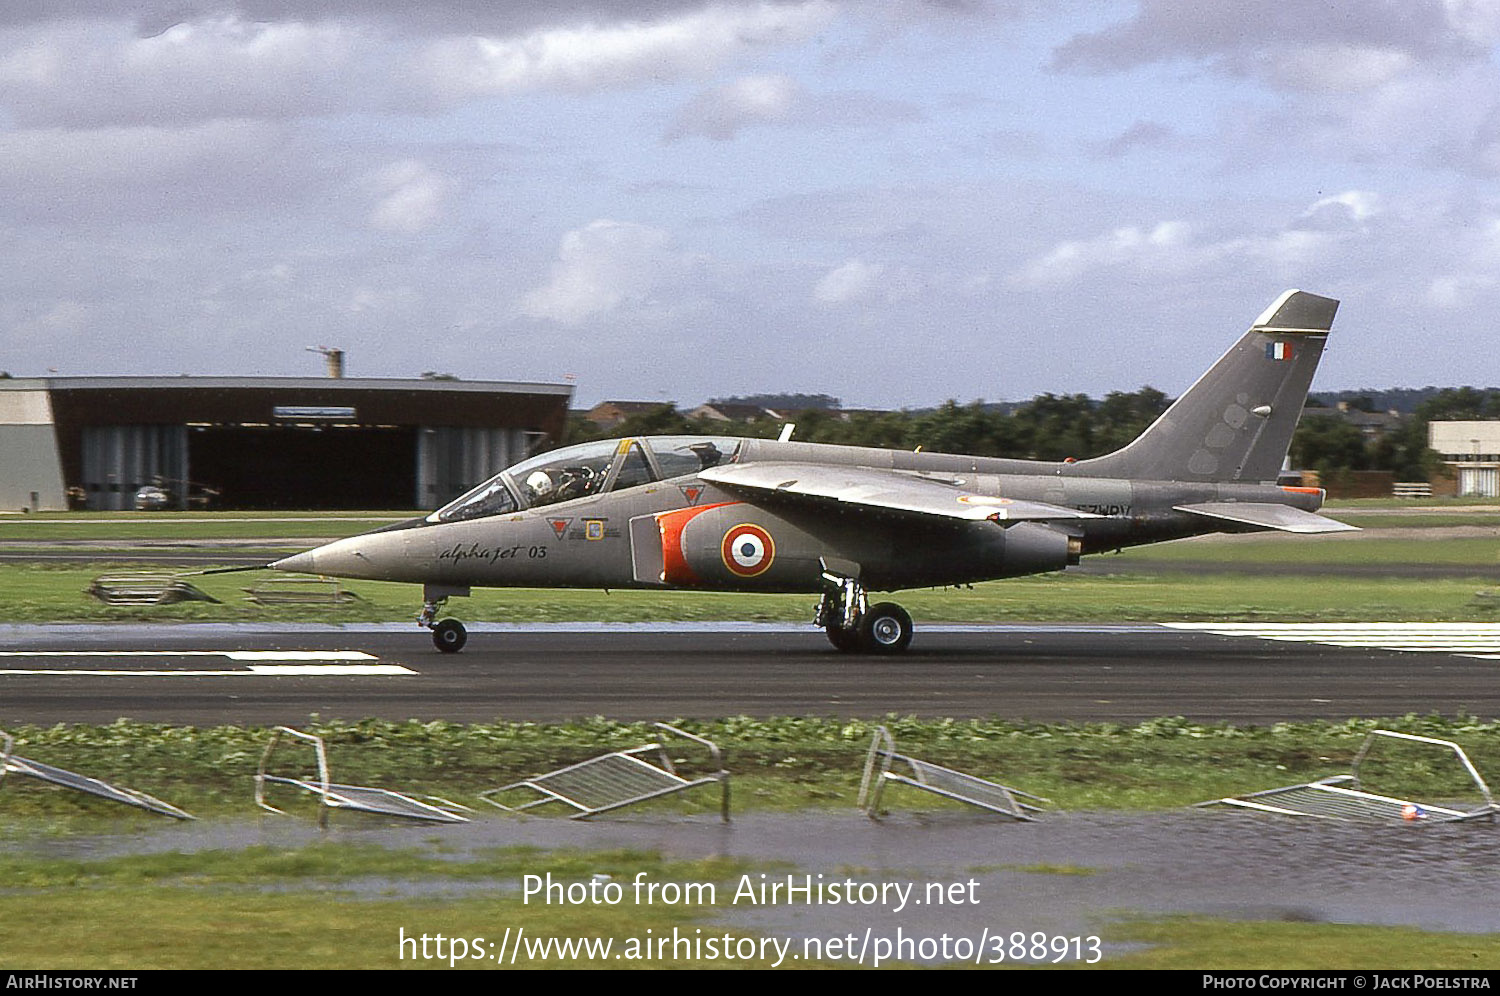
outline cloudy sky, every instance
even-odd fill
[[[320,375],[317,344],[345,348],[350,376],[412,376],[429,369],[472,379],[575,380],[580,404],[611,398],[679,400],[777,390],[831,393],[853,406],[890,407],[1152,386],[1177,394],[1284,288],[1298,287],[1344,300],[1318,384],[1326,389],[1500,382],[1494,318],[1500,311],[1500,3],[1495,0],[1147,0],[1058,4],[1032,0],[419,0],[62,0],[0,6],[0,368],[18,375],[167,374]]]

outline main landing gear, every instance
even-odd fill
[[[909,614],[898,604],[889,602],[870,605],[864,587],[854,578],[824,572],[825,589],[816,611],[814,623],[824,628],[831,644],[841,652],[857,652],[881,654],[895,654],[907,650],[913,635],[913,623]]]
[[[417,619],[418,624],[432,630],[432,636],[435,647],[443,653],[455,653],[461,650],[467,642],[467,632],[464,626],[459,620],[451,618],[436,621],[436,616],[447,599],[447,596],[426,598],[423,609]]]

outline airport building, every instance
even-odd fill
[[[1453,471],[1457,479],[1457,496],[1500,497],[1500,421],[1434,421],[1429,424],[1429,447],[1438,453]]]
[[[78,377],[0,380],[0,509],[134,509],[142,489],[159,488],[167,508],[207,507],[240,509],[434,508],[563,434],[573,387],[565,384],[340,378]]]

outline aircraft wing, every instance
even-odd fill
[[[1174,510],[1265,528],[1297,533],[1326,533],[1342,531],[1357,531],[1359,527],[1349,525],[1315,513],[1275,503],[1223,502],[1207,502],[1174,506]]]
[[[979,495],[965,491],[959,483],[890,470],[818,464],[771,462],[726,465],[707,469],[698,474],[700,479],[752,498],[773,496],[787,500],[884,512],[965,521],[994,520],[1003,524],[1008,522],[1098,518],[1095,514],[1039,502]]]

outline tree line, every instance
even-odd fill
[[[604,430],[579,415],[571,418],[565,443],[639,435],[690,434],[777,436],[785,420],[796,423],[795,438],[804,441],[1054,461],[1070,458],[1084,459],[1110,452],[1130,442],[1169,406],[1171,398],[1149,386],[1133,392],[1112,392],[1099,401],[1084,394],[1044,394],[1013,406],[949,400],[934,409],[844,413],[838,408],[816,407],[789,415],[784,420],[767,417],[745,423],[690,418],[668,402]],[[1346,471],[1390,470],[1397,480],[1426,480],[1440,465],[1439,457],[1427,448],[1429,421],[1500,419],[1500,388],[1442,388],[1373,439],[1335,409],[1307,408],[1290,447],[1293,467],[1316,470],[1326,478]]]
[[[840,409],[814,408],[788,415],[785,420],[766,417],[743,423],[689,418],[670,403],[628,418],[606,431],[578,415],[570,419],[568,442],[653,434],[703,434],[775,437],[786,420],[796,423],[795,438],[802,441],[1047,460],[1082,459],[1118,448],[1135,437],[1169,405],[1169,398],[1150,386],[1136,392],[1113,392],[1099,402],[1084,394],[1061,395],[1045,394],[1019,405],[1003,407],[977,402],[963,404],[950,400],[933,409],[843,413]]]
[[[1291,448],[1292,464],[1299,469],[1316,469],[1325,479],[1349,471],[1390,471],[1398,481],[1428,481],[1441,465],[1440,456],[1428,448],[1428,424],[1433,421],[1500,420],[1500,388],[1459,387],[1439,389],[1377,438],[1368,438],[1359,428],[1333,410],[1306,409],[1297,429]]]

